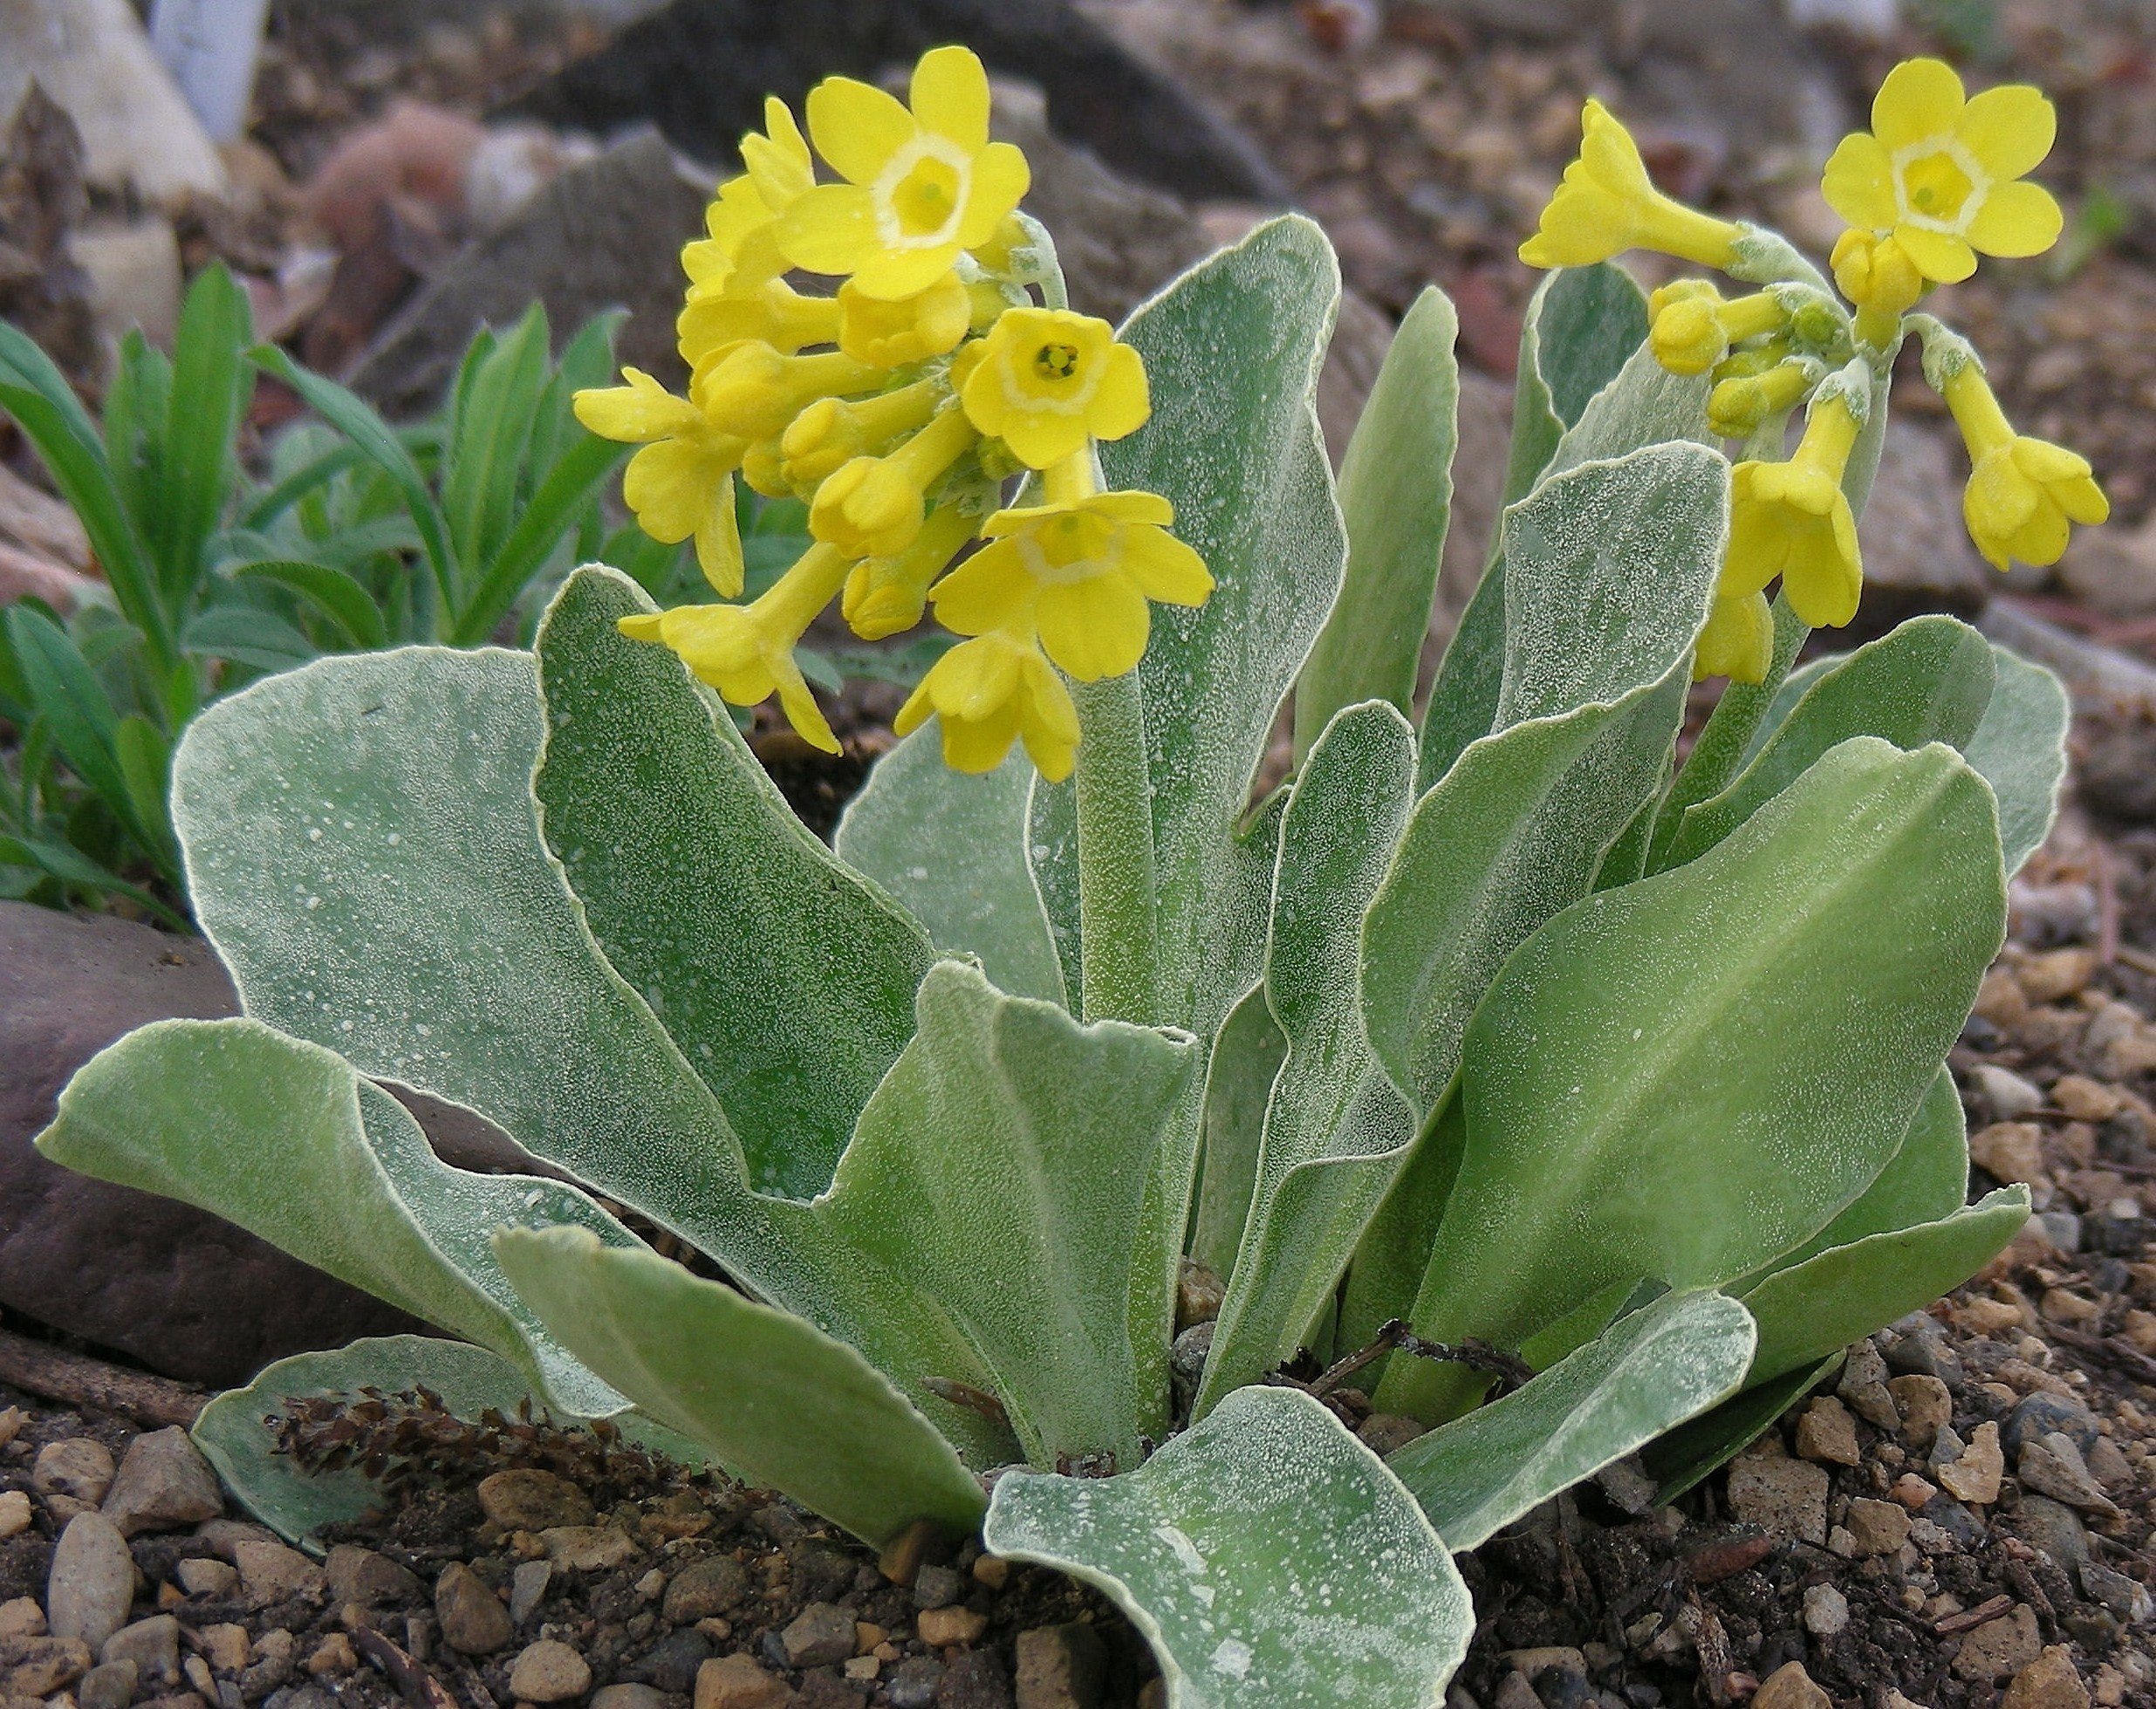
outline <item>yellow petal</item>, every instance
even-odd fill
[[[953,769],[970,775],[984,775],[1000,767],[1019,732],[1020,713],[1015,702],[1007,702],[982,719],[970,720],[945,715],[941,722],[942,749],[946,764]]]
[[[1126,530],[1123,542],[1123,564],[1149,599],[1189,606],[1202,605],[1215,584],[1201,555],[1187,543],[1158,528],[1138,527]]]
[[[690,537],[703,523],[712,492],[727,472],[704,448],[683,440],[662,440],[644,447],[630,460],[623,477],[623,498],[645,532],[663,543],[677,543]]]
[[[1144,424],[1150,415],[1149,391],[1142,359],[1133,347],[1119,343],[1111,345],[1105,352],[1099,385],[1085,414],[1093,436],[1102,440],[1120,439]]]
[[[1112,573],[1092,576],[1078,582],[1049,584],[1041,589],[1037,606],[1040,639],[1047,655],[1067,674],[1085,681],[1120,675],[1134,668],[1144,653],[1149,632],[1149,607],[1135,583],[1126,574]]]
[[[990,97],[988,79],[981,61],[969,49],[957,45],[936,48],[923,55],[914,71],[909,91],[914,117],[922,127],[951,140],[970,154],[982,149],[989,139]]]
[[[1853,133],[1843,138],[1828,161],[1822,177],[1822,193],[1833,211],[1853,227],[1883,230],[1893,226],[1899,214],[1888,153],[1875,138],[1865,133]]]
[[[2063,213],[2050,193],[2039,185],[2022,181],[1994,184],[1968,229],[1968,242],[1976,251],[1997,257],[2023,257],[2043,253],[2056,243],[2063,229]]]
[[[990,635],[959,646],[944,655],[932,670],[933,695],[939,710],[948,716],[975,722],[989,717],[1009,702],[1018,687],[1018,662],[1011,645],[1002,637]]]
[[[1025,572],[1015,544],[1006,542],[989,544],[941,578],[931,592],[939,622],[960,635],[976,636],[1010,625],[1033,592],[1031,579]]]
[[[2040,502],[2027,523],[2013,536],[2011,555],[2035,567],[2047,567],[2058,562],[2069,543],[2071,530],[2065,515],[2054,502]]]
[[[773,231],[778,250],[794,264],[815,272],[848,274],[878,249],[871,193],[851,184],[817,185],[800,196],[779,216]]]
[[[806,104],[809,132],[818,152],[840,175],[857,186],[873,182],[899,148],[918,134],[914,120],[903,104],[885,91],[850,78],[831,76],[812,88]]]
[[[958,231],[959,242],[968,249],[988,243],[1002,223],[1017,207],[1030,186],[1030,167],[1022,151],[1013,144],[993,141],[980,152],[973,162],[970,190]]]
[[[1098,494],[1085,502],[1087,511],[1112,523],[1142,524],[1164,528],[1173,525],[1175,515],[1173,504],[1165,496],[1144,490],[1125,489]]]
[[[842,749],[814,697],[799,672],[789,660],[787,672],[777,675],[777,690],[783,712],[794,729],[813,747],[831,754],[838,754]]]
[[[1988,174],[1995,180],[2017,179],[2036,167],[2049,154],[2056,139],[2057,120],[2053,104],[2031,85],[2008,85],[1982,91],[1969,100],[1955,123],[1954,131]]]
[[[1773,651],[1773,619],[1764,594],[1754,593],[1715,599],[1697,644],[1693,673],[1695,681],[1721,674],[1736,681],[1756,683],[1763,680]]]
[[[1062,681],[1038,653],[1029,653],[1021,667],[1026,692],[1020,728],[1028,754],[1043,776],[1051,783],[1061,781],[1071,772],[1080,734],[1077,709]]]
[[[1085,416],[1018,407],[1003,413],[1001,435],[1012,454],[1030,468],[1042,470],[1084,449],[1089,437]]]
[[[577,420],[589,431],[601,438],[620,442],[640,443],[702,427],[704,419],[694,405],[667,392],[652,376],[633,367],[622,371],[626,384],[615,387],[583,389],[572,395],[572,409]]]
[[[2108,498],[2092,476],[2085,475],[2078,479],[2063,482],[2053,489],[2053,495],[2070,520],[2084,526],[2099,525],[2108,519],[2110,509]]]
[[[852,285],[866,296],[888,300],[914,296],[928,289],[955,265],[961,251],[959,243],[950,243],[923,248],[893,251],[875,245],[861,255],[852,266]]]
[[[1783,583],[1783,591],[1798,617],[1813,627],[1844,627],[1855,615],[1861,591],[1861,566],[1855,537],[1853,520],[1845,503],[1837,508],[1831,518],[1815,522],[1793,532]]]
[[[1942,60],[1921,57],[1899,63],[1886,76],[1875,96],[1872,109],[1872,132],[1890,154],[1911,143],[1951,132],[1964,105],[1963,86],[1956,72]]]
[[[633,614],[617,619],[617,631],[627,638],[641,641],[658,641],[660,638],[662,614],[656,612]]]
[[[2085,458],[2067,448],[2039,439],[2023,435],[2012,442],[2011,454],[2015,465],[2029,478],[2045,484],[2076,481],[2090,475],[2090,465]]]
[[[922,725],[935,712],[927,681],[924,680],[915,687],[901,706],[893,722],[893,733],[902,737],[908,735]]]
[[[1646,195],[1653,188],[1636,143],[1626,129],[1599,100],[1589,99],[1583,106],[1580,161],[1587,172],[1609,190]]]
[[[734,598],[743,591],[744,582],[744,561],[739,532],[733,479],[729,474],[715,484],[694,536],[699,566],[708,582],[722,598]]]
[[[1976,270],[1975,254],[1965,239],[1906,224],[1896,227],[1894,237],[1903,252],[1926,278],[1942,284],[1954,284],[1968,278]]]

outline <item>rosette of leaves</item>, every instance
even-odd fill
[[[1705,386],[1655,366],[1639,291],[1608,266],[1554,275],[1528,320],[1508,508],[1491,566],[1416,727],[1407,710],[1448,516],[1455,385],[1451,309],[1433,291],[1406,318],[1335,487],[1311,407],[1338,276],[1322,235],[1289,217],[1184,275],[1124,329],[1153,375],[1153,420],[1103,453],[1110,485],[1164,492],[1219,582],[1202,610],[1164,610],[1133,676],[1087,687],[1075,779],[951,773],[921,737],[884,757],[828,850],[797,823],[718,705],[668,654],[618,634],[645,594],[601,567],[571,578],[526,652],[424,647],[325,660],[250,688],[196,721],[177,758],[174,814],[202,917],[244,995],[244,1018],[150,1026],[85,1068],[40,1145],[72,1166],[207,1206],[496,1357],[404,1342],[313,1358],[211,1410],[201,1434],[264,1517],[298,1535],[321,1507],[262,1463],[264,1398],[369,1381],[660,1430],[878,1544],[926,1519],[1104,1586],[1155,1644],[1175,1705],[1434,1705],[1474,1624],[1450,1556],[1613,1458],[1661,1441],[1674,1484],[1733,1449],[1845,1342],[1934,1298],[2010,1239],[2028,1208],[2019,1187],[1968,1207],[1961,1114],[1942,1064],[2002,934],[2006,876],[2044,834],[2061,771],[2064,702],[2052,679],[1937,617],[1747,697],[1735,692],[1684,769],[1673,756],[1726,534],[1728,463],[1705,439]],[[1379,1405],[1434,1426],[1383,1461],[1310,1393],[1268,1377],[1299,1351],[1333,1359],[1399,1317],[1429,1341],[1492,1343],[1541,1374],[1493,1402],[1481,1371],[1399,1356],[1368,1374]],[[389,1085],[477,1110],[548,1166],[528,1175],[467,1175],[438,1162]],[[1169,1378],[1178,1268],[1191,1256],[1226,1282],[1201,1386],[1181,1411]],[[1252,803],[1270,730],[1292,691],[1302,751],[1290,782]],[[660,1257],[601,1205],[602,1195],[712,1258],[732,1286]]]

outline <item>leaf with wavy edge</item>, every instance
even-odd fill
[[[1443,1542],[1384,1464],[1313,1398],[1287,1388],[1248,1388],[1231,1393],[1208,1418],[1171,1440],[1140,1468],[1114,1478],[1082,1480],[1016,1469],[998,1480],[982,1536],[995,1554],[1054,1566],[1100,1588],[1126,1613],[1151,1643],[1167,1683],[1169,1709],[1435,1709],[1473,1632],[1473,1608]]]

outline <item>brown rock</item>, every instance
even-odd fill
[[[485,1517],[506,1531],[521,1530],[541,1532],[555,1527],[589,1527],[596,1514],[589,1496],[575,1484],[552,1472],[534,1468],[516,1468],[495,1473],[481,1481],[476,1493]]]
[[[2125,1104],[2124,1095],[2118,1090],[2077,1073],[2062,1076],[2050,1089],[2051,1103],[2074,1120],[2100,1124],[2116,1115]],[[2059,953],[2088,955],[2093,962],[2093,951],[2070,951]]]
[[[518,1699],[535,1704],[561,1703],[582,1696],[592,1685],[592,1667],[574,1648],[558,1640],[543,1639],[526,1647],[517,1658],[510,1670],[510,1688]]]
[[[916,1619],[916,1631],[922,1643],[933,1648],[973,1644],[987,1630],[987,1617],[960,1605],[920,1610]]]
[[[259,1604],[267,1604],[295,1596],[321,1594],[326,1588],[325,1574],[311,1559],[280,1542],[244,1539],[234,1542],[232,1553],[245,1594]]]
[[[748,1654],[738,1654],[704,1662],[697,1672],[693,1709],[783,1709],[795,1696],[784,1682],[766,1671]]]
[[[1988,1421],[1975,1429],[1961,1455],[1950,1464],[1936,1469],[1940,1482],[1954,1497],[1970,1505],[1986,1505],[1996,1501],[2005,1466],[1997,1423]]]
[[[33,1514],[29,1495],[22,1490],[0,1491],[0,1541],[13,1537],[29,1529],[32,1522]]]
[[[358,1659],[349,1638],[343,1631],[336,1631],[326,1636],[309,1657],[305,1667],[308,1673],[315,1677],[351,1672],[358,1666]],[[520,1691],[519,1696],[530,1697],[530,1693]]]
[[[20,1698],[42,1699],[65,1689],[88,1671],[93,1662],[90,1646],[78,1638],[44,1637],[0,1641],[0,1694]]]
[[[2043,1179],[2042,1130],[2032,1122],[2013,1121],[1995,1123],[1969,1136],[1970,1159],[2002,1182],[2035,1183]]]
[[[1075,1622],[1021,1632],[1016,1642],[1016,1692],[1017,1709],[1099,1709],[1106,1657],[1101,1641],[1092,1624]]]
[[[500,1598],[465,1562],[451,1562],[438,1576],[433,1596],[444,1643],[467,1655],[487,1655],[505,1647],[515,1635],[510,1615]]]
[[[828,1602],[811,1603],[780,1634],[789,1664],[802,1668],[836,1665],[851,1658],[856,1652],[856,1624],[851,1611]]]
[[[2001,1709],[2089,1709],[2090,1694],[2082,1683],[2066,1647],[2052,1645],[2015,1675],[2002,1699]]]
[[[1810,1678],[1802,1663],[1792,1661],[1783,1665],[1762,1682],[1752,1701],[1755,1709],[1831,1709],[1831,1698]]]
[[[910,1587],[929,1552],[944,1535],[943,1528],[932,1520],[916,1521],[884,1548],[878,1561],[879,1570],[888,1582],[901,1587]]]
[[[565,1526],[551,1528],[539,1533],[537,1538],[549,1560],[558,1568],[583,1571],[611,1571],[626,1564],[639,1554],[638,1547],[626,1532],[613,1525],[601,1526]]]
[[[44,1611],[33,1596],[18,1596],[0,1603],[0,1640],[46,1636],[48,1630]]]
[[[1894,1482],[1890,1491],[1892,1498],[1913,1513],[1920,1512],[1937,1494],[1936,1487],[1915,1473],[1904,1473]]]
[[[1927,1374],[1912,1374],[1892,1378],[1887,1385],[1902,1417],[1901,1434],[1903,1441],[1920,1451],[1928,1451],[1940,1428],[1950,1423],[1953,1407],[1952,1394],[1941,1378]]]
[[[1854,1542],[1858,1557],[1889,1555],[1897,1551],[1908,1541],[1912,1521],[1908,1510],[1896,1502],[1861,1498],[1852,1501],[1845,1522]]]
[[[689,1565],[677,1573],[667,1586],[661,1608],[667,1623],[681,1626],[729,1612],[748,1596],[751,1587],[746,1569],[730,1555],[717,1555]]]
[[[2000,1679],[2013,1676],[2037,1659],[2043,1648],[2036,1617],[2028,1604],[2016,1604],[2009,1613],[1976,1628],[1967,1636],[1951,1666],[1957,1678],[1974,1682]]]
[[[323,1567],[332,1600],[340,1604],[355,1603],[370,1608],[384,1603],[402,1603],[415,1602],[426,1596],[424,1585],[414,1574],[377,1551],[347,1544],[332,1546]]]
[[[1798,1422],[1795,1435],[1796,1453],[1804,1459],[1854,1466],[1859,1463],[1860,1454],[1853,1417],[1839,1400],[1828,1395],[1816,1398]]]
[[[2023,1485],[2028,1489],[2078,1508],[2109,1514],[2118,1511],[2091,1472],[2077,1443],[2064,1432],[2056,1431],[2023,1439],[2017,1460],[2017,1472]]]
[[[181,1427],[173,1426],[140,1434],[129,1445],[103,1502],[102,1511],[126,1536],[194,1525],[223,1516],[224,1504],[216,1475]]]
[[[252,1658],[252,1644],[245,1626],[232,1623],[222,1623],[202,1628],[196,1635],[204,1658],[216,1671],[235,1674],[243,1671]]]
[[[1816,1464],[1754,1453],[1738,1457],[1728,1473],[1728,1497],[1731,1513],[1741,1522],[1757,1525],[1775,1535],[1824,1545],[1826,1533],[1825,1508],[1829,1486],[1828,1473]]]
[[[65,1495],[93,1508],[102,1501],[113,1480],[115,1471],[113,1454],[103,1444],[89,1438],[65,1438],[48,1443],[38,1451],[31,1468],[31,1488],[43,1496]]]

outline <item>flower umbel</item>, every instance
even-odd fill
[[[2050,248],[2063,228],[2060,208],[2047,190],[2023,180],[2049,154],[2056,133],[2056,115],[2050,101],[2030,85],[2002,85],[1966,99],[1959,76],[1941,60],[1920,58],[1903,62],[1887,75],[1873,100],[1872,130],[1845,136],[1827,163],[1821,188],[1834,211],[1856,228],[1892,239],[1906,263],[1927,280],[1951,284],[1970,277],[1980,254],[2005,257],[2033,256]]]

